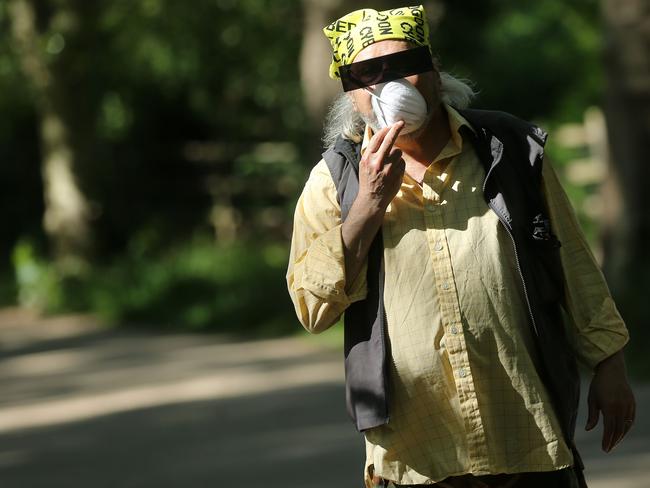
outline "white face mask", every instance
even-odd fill
[[[392,81],[377,84],[374,91],[365,88],[372,96],[371,103],[380,128],[390,126],[402,119],[406,123],[399,134],[407,134],[420,128],[427,119],[427,105],[425,99],[413,84],[403,78]]]

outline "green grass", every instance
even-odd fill
[[[296,328],[293,310],[286,288],[285,275],[288,252],[286,244],[268,243],[237,243],[220,247],[208,236],[196,236],[184,244],[158,251],[150,251],[147,246],[131,245],[126,253],[105,264],[92,267],[76,273],[61,273],[54,265],[38,258],[27,243],[21,243],[14,252],[19,303],[36,306],[47,314],[77,311],[92,312],[109,324],[168,329],[227,332],[244,335],[269,336],[290,333]]]

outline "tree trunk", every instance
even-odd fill
[[[303,0],[304,21],[303,26],[303,38],[300,59],[300,68],[304,102],[308,113],[314,124],[318,126],[322,123],[328,105],[340,90],[340,84],[330,79],[328,73],[330,60],[332,53],[329,41],[321,30],[336,18],[336,12],[341,4],[340,0],[319,1],[315,0]]]
[[[650,3],[646,0],[603,0],[602,6],[606,26],[607,46],[605,61],[607,84],[605,107],[610,141],[611,171],[604,195],[608,212],[605,222],[604,243],[604,267],[611,286],[634,339],[631,343],[632,349],[643,342],[643,336],[650,338],[646,325],[648,317],[646,295],[650,285],[650,192],[647,188],[650,175]]]
[[[83,261],[90,247],[90,214],[88,204],[76,181],[74,169],[75,153],[70,142],[69,131],[62,110],[65,104],[60,88],[46,60],[45,53],[41,47],[44,40],[37,27],[36,7],[32,0],[12,0],[9,5],[9,12],[16,51],[20,59],[25,75],[33,87],[40,124],[39,131],[42,160],[42,174],[44,191],[45,211],[43,221],[44,229],[49,238],[55,260],[58,264],[76,266]],[[56,43],[49,49],[55,53],[65,47],[65,37],[58,33],[50,37],[50,43]],[[56,11],[51,17],[55,17]]]

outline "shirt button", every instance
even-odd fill
[[[434,247],[434,250],[440,252],[438,251],[442,251],[444,248],[443,244],[441,242],[437,242]]]
[[[458,330],[456,326],[452,326],[451,329],[450,328],[452,334],[457,334],[458,332]]]
[[[443,290],[448,290],[450,287],[449,283],[447,282],[443,282],[441,286]]]
[[[461,368],[458,373],[459,377],[464,378],[466,376],[466,372],[465,369]]]

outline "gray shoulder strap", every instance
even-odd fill
[[[359,187],[358,182],[358,167],[360,156],[358,150],[360,145],[339,137],[334,145],[322,154],[327,165],[337,190],[338,199],[341,209],[341,220],[345,220],[353,203],[357,196]]]
[[[335,150],[333,145],[325,151],[322,155],[327,165],[335,185],[340,198],[340,186],[344,168],[346,164],[346,160],[343,155]]]

